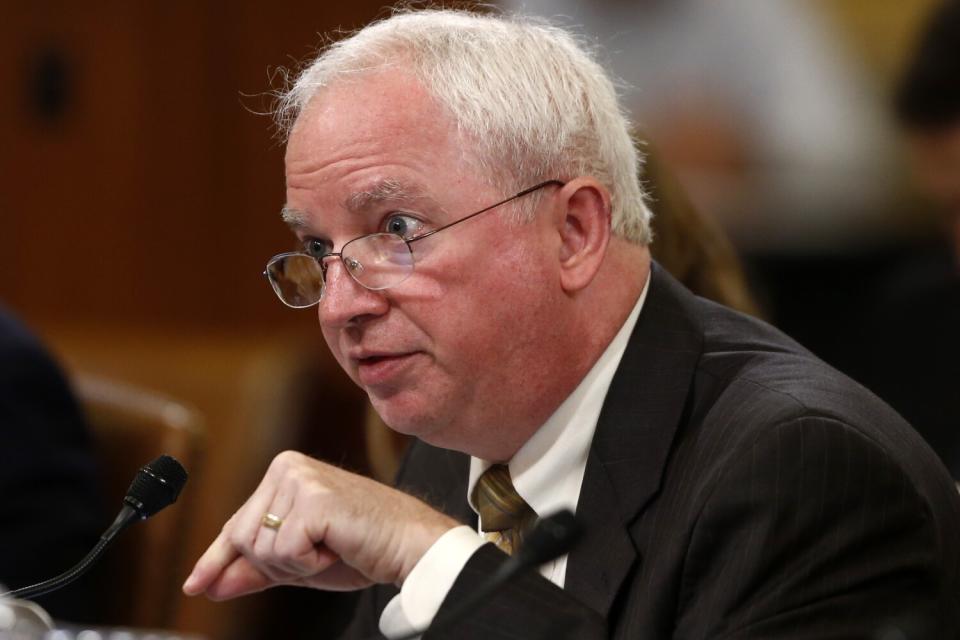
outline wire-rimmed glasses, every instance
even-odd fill
[[[285,252],[272,257],[268,262],[264,273],[276,294],[285,305],[294,308],[307,308],[319,302],[324,293],[327,266],[326,259],[333,257],[339,258],[348,274],[360,285],[371,290],[383,290],[400,284],[413,273],[415,261],[411,244],[514,200],[551,185],[563,186],[564,182],[557,180],[547,180],[496,203],[440,227],[410,238],[405,238],[398,234],[379,232],[358,237],[344,244],[339,252],[329,252],[317,257],[304,252]]]

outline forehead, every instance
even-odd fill
[[[320,90],[308,103],[294,125],[286,149],[285,162],[288,181],[308,176],[335,177],[381,164],[387,172],[392,165],[410,170],[433,171],[436,167],[433,158],[448,156],[457,148],[461,148],[456,126],[451,117],[417,80],[408,74],[395,71],[374,72],[340,81]],[[391,176],[380,175],[381,180]]]
[[[483,196],[491,181],[482,179],[470,144],[465,143],[451,115],[410,75],[394,69],[381,72],[371,72],[337,82],[319,91],[304,109],[291,131],[285,157],[287,196],[284,217],[295,231],[304,230],[323,234],[332,233],[330,226],[346,222],[349,228],[342,228],[343,233],[360,233],[363,219],[351,214],[368,206],[371,213],[378,205],[419,206],[436,210],[457,210],[467,204],[456,201],[460,196],[475,200]]]

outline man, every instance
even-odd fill
[[[366,593],[351,633],[416,629],[461,603],[519,545],[531,517],[574,507],[587,533],[570,554],[508,585],[451,633],[468,638],[619,637],[871,637],[888,629],[951,638],[957,628],[960,501],[948,476],[918,436],[881,402],[770,327],[692,296],[649,259],[649,217],[636,176],[638,159],[610,79],[567,33],[544,25],[466,13],[429,11],[398,14],[330,47],[301,75],[287,97],[286,218],[305,250],[272,258],[266,271],[282,301],[301,308],[318,302],[320,325],[332,352],[391,428],[417,437],[400,474],[401,492],[289,451],[277,457],[257,490],[227,524],[186,580],[184,592],[226,599],[282,583],[341,590],[378,585]],[[472,507],[482,512],[480,526],[498,545],[483,542]]]

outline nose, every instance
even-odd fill
[[[334,259],[327,262],[324,293],[318,305],[318,315],[321,326],[328,328],[343,328],[352,324],[358,324],[366,319],[383,315],[389,309],[389,302],[383,293],[365,288],[361,285],[348,273],[340,259]]]

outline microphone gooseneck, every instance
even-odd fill
[[[459,621],[490,597],[502,586],[520,574],[552,560],[570,551],[582,535],[582,527],[571,511],[564,509],[549,516],[542,518],[528,535],[518,552],[510,557],[486,580],[474,591],[444,615],[436,618],[426,627],[398,636],[389,637],[389,640],[411,640],[428,632],[446,628]]]
[[[57,590],[71,583],[87,572],[114,539],[117,534],[135,521],[145,519],[176,501],[187,480],[188,474],[179,462],[170,456],[163,455],[140,469],[134,478],[123,500],[123,506],[111,526],[103,533],[95,546],[77,565],[55,578],[0,594],[0,596],[25,599],[39,596]]]

